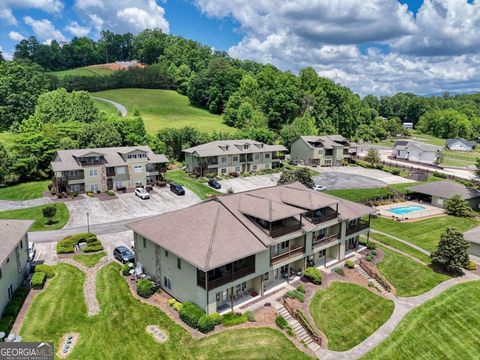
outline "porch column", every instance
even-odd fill
[[[260,275],[260,297],[263,297],[264,295],[264,274]]]

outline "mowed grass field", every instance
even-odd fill
[[[393,312],[394,306],[393,301],[387,300],[377,295],[365,288],[354,284],[342,282],[333,282],[326,290],[318,290],[313,297],[309,306],[310,313],[319,329],[328,337],[328,348],[337,351],[345,351],[357,345],[369,336],[383,324],[386,322]]]
[[[480,282],[476,281],[455,286],[410,312],[400,323],[389,338],[361,359],[394,359],[398,360],[425,359],[431,360],[444,359],[478,359],[480,355],[480,300]]]
[[[108,114],[118,114],[118,110],[111,104],[104,101],[98,100],[99,99],[94,99],[95,103],[96,103],[100,110]]]
[[[50,180],[43,180],[45,181],[28,182],[6,187],[0,187],[0,200],[28,200],[42,197],[44,191],[47,191]]]
[[[112,263],[97,272],[96,295],[102,312],[92,318],[87,316],[83,290],[85,274],[71,265],[60,264],[55,267],[57,275],[48,281],[46,288],[32,301],[20,333],[26,341],[54,341],[55,349],[59,349],[61,337],[68,333],[75,332],[80,334],[78,342],[67,359],[159,359],[289,359],[295,360],[312,359],[307,355],[299,350],[278,330],[267,328],[234,329],[211,335],[199,340],[194,339],[188,332],[169,318],[166,314],[156,307],[141,302],[132,297],[125,279],[119,273],[121,265]],[[169,338],[163,343],[157,343],[146,331],[147,325],[156,325],[164,331]]]
[[[93,93],[93,95],[115,101],[122,104],[131,112],[136,105],[139,109],[147,130],[150,134],[154,134],[159,130],[163,128],[181,128],[187,126],[193,127],[205,132],[222,131],[231,131],[234,129],[223,123],[222,117],[219,115],[211,114],[206,110],[190,105],[187,97],[170,90],[144,89],[118,89]]]
[[[69,218],[69,212],[67,208],[64,203],[55,203],[56,213],[52,220],[53,221],[53,225],[47,225],[47,219],[43,215],[42,209],[47,205],[45,205],[6,211],[0,211],[0,219],[19,219],[36,220],[30,229],[30,231],[36,231],[55,230],[60,229],[64,227]]]
[[[51,74],[53,74],[60,78],[62,78],[68,76],[99,76],[108,75],[112,74],[115,71],[110,69],[94,66],[86,66],[88,67],[84,67],[66,70],[61,71],[51,72]]]

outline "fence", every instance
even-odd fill
[[[287,298],[284,298],[283,302],[285,307],[290,314],[297,320],[308,333],[312,338],[319,346],[322,342],[322,338],[319,333],[315,330],[302,312],[298,310],[294,310],[292,306],[290,304]]]
[[[362,259],[360,259],[360,265],[363,270],[374,279],[376,280],[389,292],[391,291],[391,287],[389,283],[383,277],[383,276],[373,269]]]

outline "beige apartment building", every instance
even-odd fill
[[[349,162],[352,157],[356,155],[357,149],[357,144],[352,142],[340,135],[327,135],[325,136],[301,136],[292,143],[290,156],[291,160],[301,161],[304,165],[323,166],[342,166],[346,160]]]
[[[148,146],[134,146],[130,147],[119,147],[69,150],[58,150],[50,165],[54,173],[56,187],[59,192],[96,192],[116,189],[133,188],[137,186],[154,184],[159,181],[163,181],[167,169],[168,159],[163,155],[154,154]]]
[[[22,283],[29,272],[29,248],[27,231],[35,221],[29,220],[0,220],[0,230],[1,234],[0,249],[0,314],[1,314],[13,295],[15,291]]]
[[[251,140],[221,140],[200,145],[184,150],[185,156],[185,163],[188,171],[199,176],[218,175],[225,175],[233,173],[254,172],[279,167],[285,158],[285,153],[287,150],[283,145],[269,145],[259,142]]]
[[[161,283],[163,289],[181,302],[189,301],[195,303],[209,313],[226,311],[230,308],[267,295],[287,281],[300,274],[307,266],[326,267],[331,266],[355,254],[359,246],[359,235],[369,235],[369,220],[372,208],[314,191],[297,182],[292,184],[265,188],[236,194],[220,196],[190,207],[130,223],[128,227],[134,231],[136,262],[143,267],[145,273]]]

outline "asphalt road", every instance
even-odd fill
[[[123,105],[121,104],[108,99],[97,97],[93,97],[96,99],[101,101],[106,102],[114,106],[120,113],[122,117],[126,117],[128,113],[128,112],[127,108]]]

